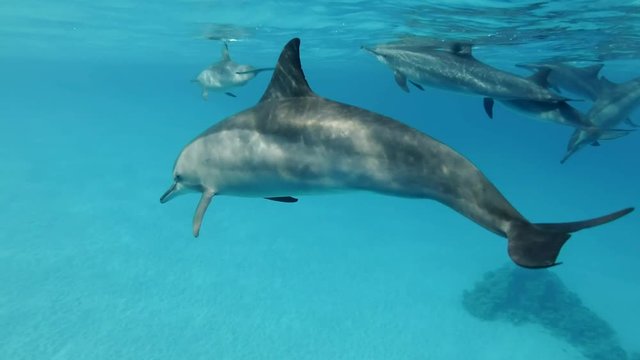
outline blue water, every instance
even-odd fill
[[[203,102],[197,86],[188,81],[219,56],[220,43],[203,36],[231,38],[230,53],[237,62],[272,67],[284,42],[295,36],[302,37],[301,60],[311,87],[321,95],[392,116],[444,142],[471,159],[527,218],[538,223],[587,219],[629,206],[640,206],[640,136],[636,134],[581,151],[563,165],[558,164],[572,129],[528,119],[497,104],[493,121],[485,117],[480,98],[431,89],[404,94],[395,84],[391,72],[358,48],[361,44],[382,42],[407,33],[478,42],[477,58],[521,75],[514,63],[552,58],[605,62],[603,73],[616,82],[640,76],[639,4],[632,2],[614,9],[605,2],[563,2],[563,6],[538,2],[458,1],[436,6],[413,2],[326,2],[260,1],[102,2],[68,1],[61,3],[8,0],[0,7],[0,359],[585,359],[580,349],[538,325],[478,320],[463,309],[461,296],[487,273],[509,263],[505,241],[437,202],[395,198],[365,193],[302,197],[297,204],[284,204],[255,199],[216,197],[208,211],[199,239],[191,236],[191,219],[199,196],[184,196],[160,206],[158,199],[170,184],[173,162],[184,145],[210,125],[256,103],[270,80],[263,73],[231,97],[213,93]],[[611,326],[621,347],[630,354],[639,353],[640,253],[637,212],[615,222],[575,234],[559,255],[564,264],[552,269],[585,305]]]

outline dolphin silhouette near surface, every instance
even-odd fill
[[[587,113],[585,119],[591,126],[587,128],[577,128],[572,135],[567,146],[567,151],[560,163],[566,162],[572,155],[587,145],[591,145],[598,146],[600,140],[607,140],[616,139],[627,135],[636,130],[613,129],[618,125],[622,123],[637,127],[629,117],[634,110],[640,106],[640,77],[628,81],[620,84],[615,84],[611,83],[607,86],[607,90],[602,92]],[[609,81],[603,78],[602,81]]]
[[[295,38],[288,42],[282,51],[270,83],[258,104],[218,122],[186,145],[178,156],[173,169],[173,183],[160,199],[162,204],[180,194],[196,191],[202,194],[193,219],[193,235],[198,236],[204,214],[215,196],[259,197],[282,202],[296,202],[299,195],[329,193],[337,191],[367,191],[399,197],[433,199],[448,206],[492,232],[508,239],[508,253],[513,261],[522,267],[541,268],[555,265],[561,248],[573,232],[607,223],[630,213],[634,209],[628,208],[600,217],[584,221],[549,224],[533,224],[523,217],[470,161],[446,145],[394,119],[357,107],[333,101],[315,94],[306,81],[299,58],[300,39]]]
[[[251,65],[239,64],[233,61],[229,55],[228,46],[224,41],[221,53],[221,59],[200,72],[196,79],[191,81],[199,83],[202,88],[202,95],[203,99],[208,100],[208,91],[224,92],[227,96],[236,97],[235,93],[229,92],[233,88],[243,86],[261,72],[274,70],[271,68],[255,68]]]

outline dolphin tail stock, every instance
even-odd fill
[[[257,74],[261,72],[270,71],[272,71],[276,69],[272,67],[268,67],[270,68],[261,68],[244,71],[239,71],[235,73],[240,75],[243,74]]]
[[[605,224],[611,222],[628,214],[635,209],[630,207],[599,217],[581,221],[561,223],[539,223],[519,222],[511,225],[507,233],[508,241],[508,253],[512,260],[518,265],[527,268],[545,268],[561,264],[556,261],[562,247],[571,236],[572,233],[585,229]]]

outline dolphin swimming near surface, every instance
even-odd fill
[[[628,118],[634,109],[640,106],[640,77],[627,82],[615,85],[611,85],[607,90],[602,92],[592,106],[586,115],[586,121],[592,125],[587,129],[576,129],[570,139],[567,148],[567,152],[561,161],[563,163],[579,150],[590,144],[595,146],[599,146],[599,140],[607,140],[614,139],[630,134],[633,130],[629,130],[613,129],[618,125],[624,122],[631,125],[636,125]]]
[[[523,267],[538,268],[553,266],[561,248],[573,232],[613,221],[631,212],[634,208],[628,208],[600,217],[583,221],[552,224],[534,224],[525,219],[504,197],[473,163],[446,145],[394,119],[353,106],[333,101],[315,94],[308,85],[300,63],[299,52],[300,40],[294,37],[283,49],[269,85],[258,104],[217,123],[198,136],[183,148],[174,165],[172,186],[159,198],[162,204],[178,195],[192,191],[201,192],[201,197],[193,219],[193,235],[198,236],[204,215],[214,196],[260,197],[283,202],[296,202],[298,195],[344,191],[367,191],[399,197],[433,199],[448,206],[492,232],[508,238],[508,252],[512,260]]]
[[[608,88],[609,83],[601,80],[598,75],[604,64],[599,64],[583,67],[576,67],[563,63],[537,63],[535,64],[517,64],[517,66],[531,70],[538,71],[542,69],[547,69],[551,71],[548,77],[549,86],[556,90],[563,89],[579,96],[583,96],[592,101],[595,101],[600,92]]]
[[[582,127],[591,127],[592,125],[585,120],[585,115],[577,109],[568,104],[566,101],[553,102],[549,102],[530,100],[503,100],[499,102],[507,107],[511,108],[532,118],[562,125],[570,126],[575,128]],[[484,98],[484,107],[489,118],[493,118],[493,100],[489,98]]]
[[[547,77],[549,70],[540,71],[536,75],[526,78],[497,69],[479,61],[472,55],[472,44],[456,43],[452,44],[449,49],[435,48],[431,45],[423,46],[416,43],[395,42],[363,48],[373,54],[381,62],[391,68],[394,72],[396,82],[404,91],[408,92],[407,80],[415,85],[424,85],[457,92],[479,95],[487,98],[499,100],[531,100],[549,102],[564,101],[568,99],[554,93],[547,89]]]
[[[227,42],[223,43],[221,60],[211,65],[200,73],[194,81],[199,83],[202,88],[202,96],[204,100],[208,99],[208,91],[211,90],[220,92],[224,92],[229,96],[235,97],[237,96],[229,91],[232,88],[242,86],[252,79],[260,72],[273,70],[273,68],[255,68],[250,65],[246,65],[238,64],[232,61],[229,55]]]

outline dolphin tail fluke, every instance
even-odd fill
[[[562,247],[571,236],[572,233],[588,228],[605,224],[615,220],[628,214],[634,210],[634,208],[627,208],[604,216],[582,221],[562,223],[545,223],[535,224],[524,222],[512,225],[508,233],[508,249],[509,255],[514,262],[522,267],[531,268],[546,268],[560,264],[556,260]]]
[[[269,68],[261,68],[244,71],[239,71],[235,73],[238,74],[257,74],[261,72],[270,71],[272,71],[276,69],[272,67]]]

